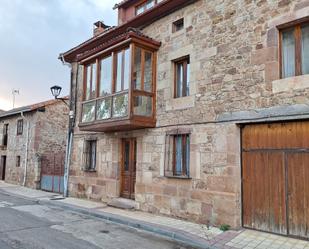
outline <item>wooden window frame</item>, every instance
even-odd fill
[[[179,19],[173,22],[172,27],[172,32],[174,33],[179,31],[183,29],[184,29],[184,18],[180,18],[182,19]],[[181,29],[180,27],[179,29],[179,25],[182,25]]]
[[[166,146],[165,151],[165,156],[168,158],[165,158],[164,173],[165,177],[171,178],[190,179],[191,179],[190,172],[190,144],[191,131],[187,129],[178,129],[168,132],[167,131],[165,146]],[[176,169],[176,155],[177,151],[176,146],[176,140],[180,135],[182,138],[182,173],[181,175],[177,174]],[[167,168],[169,168],[170,160],[172,165],[172,169],[171,171]],[[172,148],[170,148],[170,141],[172,138]],[[187,146],[189,146],[189,154],[187,154]],[[189,156],[189,161],[187,166],[187,159]],[[188,145],[187,142],[189,142],[189,143]],[[189,141],[188,140],[189,137]]]
[[[99,93],[100,92],[98,88],[99,84],[98,72],[100,69],[98,61],[98,59],[95,60],[85,65],[84,65],[83,90],[83,101],[89,101],[94,99],[98,97]],[[91,97],[92,93],[92,89],[94,85],[93,82],[93,74],[92,72],[94,63],[96,66],[96,76],[95,74],[96,82],[96,89],[95,96],[93,97]],[[88,74],[88,70],[87,70],[89,66],[93,67],[91,68],[90,89],[90,96],[88,100],[87,98],[87,84]]]
[[[23,119],[19,119],[18,121],[17,119],[17,136],[19,136],[23,134]]]
[[[84,144],[83,159],[84,163],[83,170],[86,172],[96,172],[97,164],[97,140],[95,139],[86,139],[85,141],[84,139]],[[92,159],[92,147],[94,145],[95,149],[94,162]],[[95,165],[94,166],[94,167],[91,166]]]
[[[309,20],[304,22],[300,22],[296,24],[290,25],[283,28],[279,29],[279,62],[280,78],[284,80],[282,66],[283,68],[283,50],[282,52],[283,45],[282,47],[283,39],[283,32],[287,31],[288,30],[293,30],[294,34],[295,44],[295,75],[294,77],[298,76],[303,75],[302,70],[302,36],[301,29],[302,25],[309,24]]]
[[[187,56],[183,57],[173,61],[174,65],[174,98],[177,98],[186,97],[190,95],[191,94],[187,95],[188,74],[190,74],[190,72],[188,72],[188,64],[190,64],[190,56]],[[179,64],[183,64],[183,79],[182,92],[181,94],[177,92],[178,87],[178,76],[177,67]],[[189,87],[189,93],[190,91],[190,85]]]

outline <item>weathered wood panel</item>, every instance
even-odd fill
[[[296,149],[309,148],[309,121],[302,122],[289,122],[283,123],[261,124],[257,124],[245,126],[243,129],[243,150],[258,149],[280,149],[284,150],[291,149]]]
[[[285,201],[285,177],[284,154],[280,152],[244,152],[243,156],[243,225],[246,227],[252,228],[260,230],[283,234],[287,233]]]
[[[243,155],[242,159],[243,181],[243,224],[245,227],[287,235],[309,238],[309,133],[309,121],[293,122],[266,124],[257,124],[245,126],[242,131]]]
[[[289,233],[291,235],[309,238],[309,189],[309,153],[287,153],[288,177],[288,211]]]

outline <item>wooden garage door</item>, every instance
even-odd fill
[[[243,226],[264,231],[287,235],[309,238],[309,122],[296,122],[265,124],[249,125],[245,126],[242,131],[242,139],[243,191]]]

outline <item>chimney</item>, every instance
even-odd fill
[[[100,35],[101,34],[107,29],[111,26],[108,26],[103,23],[105,22],[100,21],[96,21],[98,22],[94,23],[93,35],[96,36]]]

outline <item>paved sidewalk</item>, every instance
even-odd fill
[[[200,248],[227,249],[235,249],[239,248],[250,249],[309,249],[309,242],[261,232],[248,230],[222,232],[218,228],[212,227],[208,228],[205,226],[194,223],[176,219],[152,214],[138,211],[118,209],[106,206],[105,204],[91,201],[74,198],[69,198],[63,199],[59,195],[8,184],[0,181],[0,189],[9,193],[37,200],[42,203],[46,202],[52,205],[64,206],[73,210],[126,225],[143,230],[159,234],[188,244]]]

